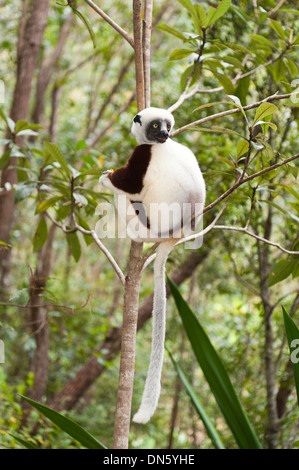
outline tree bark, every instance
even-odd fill
[[[265,373],[266,381],[267,403],[267,413],[266,436],[269,448],[273,449],[277,448],[278,440],[278,418],[276,400],[276,386],[275,367],[273,349],[273,337],[272,318],[273,306],[271,305],[270,294],[270,290],[268,286],[268,278],[270,270],[269,251],[268,246],[258,241],[259,277],[260,275],[260,290],[264,313],[265,343]],[[272,227],[272,207],[269,205],[268,215],[265,223],[264,236],[267,240],[270,238]]]
[[[73,378],[69,380],[60,392],[55,395],[49,403],[50,407],[58,411],[63,410],[71,410],[82,396],[100,375],[104,372],[106,368],[104,364],[100,363],[96,355],[91,355],[87,362],[81,367]],[[209,252],[209,248],[203,249],[200,254],[196,252],[192,252],[188,259],[183,264],[171,277],[175,284],[179,285],[191,276],[195,270],[206,258]],[[121,341],[121,328],[113,328],[108,333],[102,344],[98,349],[97,352],[105,351],[102,358],[108,361],[113,360],[120,349]],[[141,329],[146,322],[151,317],[153,300],[153,293],[147,297],[139,308],[138,317],[137,330]],[[170,293],[170,289],[167,285],[167,297]]]
[[[144,79],[144,102],[145,107],[149,107],[151,99],[151,76],[150,72],[151,50],[151,38],[152,20],[153,0],[145,0],[144,7],[143,30],[143,57]]]
[[[143,61],[143,56],[142,33],[142,24],[141,17],[142,13],[141,4],[142,4],[141,0],[133,0],[133,17],[134,39],[135,61],[136,89],[137,102],[138,112],[145,108],[144,68]]]
[[[279,419],[281,419],[285,416],[287,407],[287,402],[290,395],[293,389],[293,382],[294,378],[292,364],[290,358],[286,365],[285,369],[284,374],[280,382],[278,391],[276,397],[277,414]]]
[[[35,123],[40,123],[44,112],[45,94],[51,78],[55,64],[56,64],[60,57],[66,42],[68,36],[70,31],[73,20],[73,12],[71,12],[61,28],[59,37],[55,48],[51,56],[44,59],[40,68],[37,81],[36,91],[35,104],[32,115],[32,121]]]
[[[18,43],[17,70],[17,77],[10,114],[10,117],[15,121],[28,119],[31,92],[33,79],[47,18],[47,14],[50,0],[33,0],[31,7],[31,13],[25,25],[24,17],[29,7],[29,2],[24,2],[23,14],[21,19]],[[11,186],[1,193],[0,202],[0,240],[8,243],[10,233],[12,226],[15,206],[13,185],[17,182],[17,171],[14,167],[17,163],[17,158],[13,156],[7,166],[3,169],[1,177],[1,187],[4,188],[7,183]],[[6,285],[6,277],[8,269],[7,263],[9,256],[8,251],[0,250],[0,268],[2,285]]]
[[[49,329],[46,310],[42,307],[43,299],[42,294],[47,282],[51,269],[51,261],[52,249],[56,226],[53,224],[50,229],[45,246],[38,253],[37,265],[34,274],[31,279],[30,286],[31,323],[33,327],[33,332],[36,342],[36,350],[34,358],[34,384],[31,395],[31,398],[38,401],[43,397],[46,389],[48,377],[48,360],[49,338]]]
[[[43,298],[41,295],[46,285],[51,269],[51,256],[56,226],[53,224],[49,231],[47,240],[43,248],[38,252],[36,268],[30,279],[30,296],[29,300],[30,312],[30,324],[36,343],[36,347],[33,359],[32,369],[34,376],[34,382],[32,390],[29,393],[29,397],[37,401],[41,401],[45,394],[48,380],[48,368],[49,362],[48,358],[49,344],[49,328],[47,315],[47,311],[43,307]],[[23,409],[22,426],[26,423],[30,406],[27,402],[23,401]]]
[[[142,270],[142,244],[131,241],[131,246],[129,262],[124,290],[124,298],[123,321],[121,336],[121,353],[117,399],[114,428],[113,445],[113,449],[124,449],[128,448],[128,441],[131,416],[131,408],[133,389],[135,365],[136,334],[137,328],[138,308],[139,294]]]
[[[142,254],[143,244],[131,240],[131,247],[124,291],[124,299],[123,322],[121,338],[121,352],[118,389],[114,427],[113,444],[113,449],[127,449],[129,441],[129,433],[131,418],[131,406],[133,389],[135,366],[136,333],[137,329],[138,310],[139,294],[142,270]],[[141,111],[145,106],[143,55],[141,10],[142,0],[133,0],[133,19],[134,41],[136,85],[137,107],[137,111]]]

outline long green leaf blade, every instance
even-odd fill
[[[9,434],[17,441],[21,444],[27,449],[37,449],[39,448],[33,445],[33,444],[18,436],[12,433]]]
[[[243,409],[220,358],[217,353],[204,330],[186,302],[181,295],[176,285],[169,279],[168,281],[185,329],[199,364],[212,391],[224,417],[234,436],[239,447],[243,449],[251,449],[262,448],[261,444],[252,427]]]
[[[87,431],[75,422],[72,420],[53,410],[48,407],[22,395],[19,395],[34,407],[61,429],[80,443],[85,447],[89,449],[104,449],[107,448],[96,439]]]
[[[189,381],[182,370],[178,364],[171,355],[169,351],[168,352],[175,368],[190,398],[192,403],[194,406],[206,429],[207,433],[214,444],[215,448],[220,449],[224,449],[225,447],[221,440],[221,439],[217,431],[210,418],[206,412],[198,397]]]
[[[294,374],[297,395],[298,407],[299,405],[299,330],[293,319],[291,317],[287,312],[283,306],[282,307],[286,334],[290,351],[291,362]]]

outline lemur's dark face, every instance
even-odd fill
[[[152,121],[147,125],[146,130],[146,138],[150,141],[161,143],[163,143],[167,140],[169,136],[169,132],[171,128],[171,123],[167,120],[157,119]]]

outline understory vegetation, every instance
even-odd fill
[[[0,447],[17,450],[29,445],[44,449],[78,449],[89,444],[65,429],[66,424],[56,425],[22,396],[71,418],[107,448],[112,448],[118,385],[125,282],[130,251],[130,240],[116,237],[99,239],[95,231],[105,203],[113,203],[112,194],[97,182],[103,171],[124,165],[136,144],[130,132],[132,119],[140,107],[140,93],[146,104],[171,110],[176,121],[172,138],[190,148],[196,156],[206,181],[207,197],[201,230],[205,230],[201,247],[193,249],[182,242],[172,251],[167,262],[168,288],[166,348],[162,377],[162,389],[158,409],[148,425],[131,424],[128,440],[130,449],[196,449],[252,447],[291,449],[299,448],[298,376],[296,350],[291,360],[290,332],[299,325],[299,223],[298,85],[299,9],[296,1],[191,1],[95,1],[121,31],[99,13],[89,1],[66,2],[27,0],[10,2],[0,1],[0,162],[1,178],[0,201],[0,337],[3,357],[0,366]],[[138,411],[150,356],[153,264],[146,266],[141,279],[132,413]],[[150,34],[151,56],[147,58],[148,44],[140,39],[141,52],[138,56],[138,25]],[[137,58],[143,56],[144,86],[140,92]],[[239,417],[249,425],[239,432],[234,426]],[[145,9],[153,6],[151,21]],[[135,12],[138,5],[142,7],[142,17]],[[144,243],[143,254],[152,247]]]

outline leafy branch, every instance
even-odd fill
[[[245,111],[253,109],[258,107],[262,104],[266,102],[271,102],[279,100],[287,99],[296,94],[296,92],[279,95],[278,92],[260,101],[243,107],[241,109],[240,107],[233,109],[220,112],[192,122],[172,132],[171,137],[175,136],[186,130],[212,120],[214,120],[226,116],[242,112],[242,109]]]

